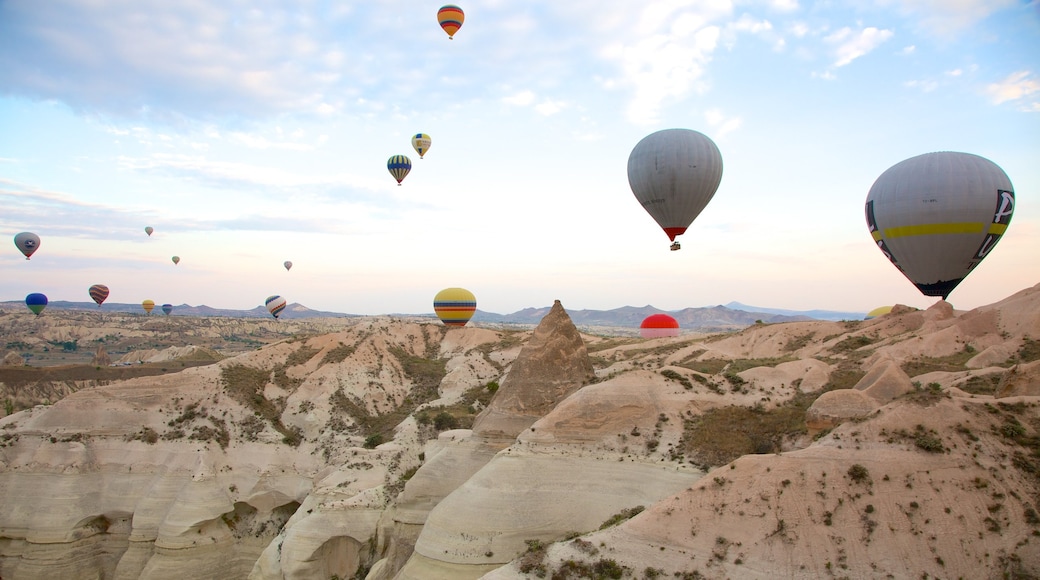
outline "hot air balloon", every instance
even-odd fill
[[[161,307],[163,313],[168,316],[172,312],[173,308],[172,304],[166,303],[168,304],[163,304]]]
[[[633,149],[628,160],[628,177],[631,189],[642,206],[662,228],[672,242],[671,250],[679,250],[675,237],[684,233],[713,197],[721,181],[723,166],[720,151],[711,139],[699,132],[686,129],[668,129],[653,133],[643,138]]]
[[[31,256],[40,246],[40,238],[36,234],[29,232],[22,232],[14,235],[14,242],[17,248],[25,255],[27,260],[29,260]]]
[[[438,10],[437,17],[439,23],[442,28],[449,35],[449,39],[453,39],[453,35],[461,28],[465,18],[463,10],[459,7],[454,5],[445,5]]]
[[[419,153],[421,160],[424,155],[430,148],[432,141],[429,135],[422,133],[418,133],[412,137],[411,141],[413,148]]]
[[[25,301],[26,305],[34,314],[38,316],[48,304],[48,299],[43,293],[31,293],[26,296]]]
[[[172,256],[172,260],[175,265],[179,264],[180,258],[181,257],[174,255],[176,256]]]
[[[461,288],[446,288],[436,294],[433,304],[436,314],[446,326],[465,326],[473,315],[476,308],[475,296],[468,290]]]
[[[866,221],[874,241],[889,260],[926,296],[938,296],[945,300],[954,289],[993,249],[1007,229],[1014,211],[1015,197],[1010,179],[998,165],[978,155],[956,152],[936,152],[913,157],[896,164],[880,175],[869,191],[865,206]]]
[[[98,304],[99,308],[109,295],[109,289],[106,285],[100,284],[95,284],[90,286],[88,292],[90,297]]]
[[[142,308],[149,314],[154,308],[155,304],[153,300],[147,299],[142,302]]]
[[[267,298],[265,302],[267,308],[274,318],[278,318],[280,313],[286,308],[286,300],[278,295],[272,295]]]
[[[148,236],[151,236],[155,229],[150,226],[146,226],[144,229],[144,230]]]
[[[288,272],[292,267],[293,265],[294,264],[290,261],[285,261],[283,264],[283,265]]]
[[[892,311],[893,305],[888,305],[875,308],[868,312],[865,316],[864,320],[869,320],[887,314]]]
[[[400,187],[402,180],[409,174],[411,167],[411,163],[409,158],[404,155],[393,155],[388,159],[387,166],[390,173],[397,181]]]
[[[658,313],[646,317],[642,322],[640,326],[640,333],[641,337],[646,338],[671,337],[680,335],[679,324],[670,314]]]

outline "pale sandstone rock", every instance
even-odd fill
[[[637,577],[650,566],[662,579],[687,575],[713,579],[827,578],[840,564],[844,576],[869,578],[961,577],[965,578],[1000,577],[1010,568],[1012,574],[1035,575],[1040,568],[1040,550],[1008,539],[1031,537],[1036,526],[1017,513],[1033,500],[996,502],[994,498],[1035,497],[1035,479],[1016,469],[1009,469],[1004,460],[1018,445],[990,428],[999,423],[985,407],[986,399],[945,399],[928,408],[908,400],[896,401],[860,423],[842,425],[806,449],[777,455],[749,455],[712,471],[689,488],[655,504],[621,525],[551,546],[543,564],[550,573],[567,561],[590,564],[608,557]],[[941,439],[945,453],[927,453],[896,433],[915,430],[915,425]],[[483,575],[483,580],[518,580],[526,577],[514,562]],[[969,445],[951,426],[967,427],[979,440]],[[850,469],[857,464],[862,468],[855,479]],[[1029,406],[1039,399],[1021,398]]]
[[[897,362],[888,357],[872,365],[867,373],[853,388],[863,392],[881,405],[885,404],[897,398],[914,390],[913,381],[902,369]]]
[[[1020,396],[1040,396],[1040,360],[1028,363],[1015,365],[1006,371],[1002,377],[996,391],[995,397],[1000,398]]]
[[[875,411],[880,405],[872,398],[864,392],[856,389],[838,389],[823,393],[809,408],[806,412],[806,425],[811,432],[833,428],[847,420],[863,418]]]

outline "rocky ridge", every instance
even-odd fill
[[[681,577],[960,576],[1039,573],[1040,489],[1040,291],[1037,285],[987,307],[959,313],[942,301],[924,312],[903,307],[871,321],[757,324],[739,333],[643,340],[579,333],[559,303],[535,330],[445,329],[430,321],[371,317],[334,332],[300,336],[182,372],[83,388],[54,403],[0,418],[0,578],[25,578],[520,578],[587,569],[638,577],[667,574]],[[801,427],[768,429],[758,426],[780,416],[799,417]]]

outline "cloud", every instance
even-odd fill
[[[953,36],[962,31],[970,28],[992,14],[1019,4],[1016,0],[899,0],[895,2],[906,12],[920,19],[921,24],[934,32],[944,36]]]
[[[867,27],[855,33],[850,27],[844,27],[824,38],[825,42],[834,45],[836,59],[833,66],[840,68],[849,64],[854,60],[869,53],[893,36],[893,32],[889,30],[884,30],[873,27]]]
[[[739,117],[728,117],[719,109],[711,109],[705,112],[705,119],[708,125],[713,129],[712,133],[715,138],[720,139],[727,134],[740,128],[743,120]]]
[[[536,97],[535,93],[529,90],[525,90],[518,93],[502,98],[502,102],[509,105],[518,106],[530,106],[535,101]]]
[[[640,126],[656,123],[661,109],[666,103],[678,100],[693,92],[703,92],[708,87],[703,78],[722,33],[721,26],[713,23],[720,22],[731,15],[732,3],[722,0],[712,2],[662,2],[645,6],[634,20],[634,25],[624,41],[614,42],[602,48],[600,55],[618,68],[620,77],[607,79],[602,82],[607,87],[624,87],[632,90],[632,96],[627,109],[627,118]]]
[[[1001,81],[987,85],[985,90],[994,104],[1000,104],[1011,101],[1017,102],[1023,110],[1036,111],[1040,106],[1040,99],[1030,102],[1025,101],[1034,95],[1040,98],[1040,81],[1036,80],[1031,71],[1018,71],[1009,75]]]
[[[268,115],[289,111],[324,115],[343,107],[350,90],[367,85],[377,94],[415,90],[421,83],[404,81],[412,68],[397,66],[411,54],[401,50],[372,59],[366,52],[369,38],[395,24],[366,14],[351,14],[321,5],[270,2],[250,3],[166,2],[162,0],[142,0],[131,3],[84,0],[55,0],[47,2],[0,2],[0,85],[11,93],[36,98],[57,99],[80,111],[97,111],[121,116],[165,119]],[[370,85],[377,72],[389,81],[375,88]],[[349,51],[342,46],[344,33],[351,35],[353,48]]]
[[[555,101],[548,99],[546,99],[534,107],[537,112],[545,116],[551,116],[563,110],[567,105],[561,101]]]

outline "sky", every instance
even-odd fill
[[[741,1],[485,0],[461,3],[467,19],[451,40],[437,24],[439,2],[278,0],[0,0],[0,238],[0,302],[43,291],[51,300],[87,301],[90,284],[109,285],[111,303],[143,301],[250,310],[274,293],[313,309],[358,314],[429,313],[437,290],[458,285],[474,292],[480,310],[503,313],[560,302],[569,310],[651,305],[668,311],[736,302],[763,307],[863,312],[896,302],[925,309],[938,299],[924,296],[881,254],[868,233],[862,205],[875,178],[898,161],[933,151],[963,151],[987,157],[1006,171],[1016,191],[1016,212],[1003,240],[948,298],[961,310],[993,303],[1040,282],[1040,2],[1016,0]],[[658,130],[677,127],[701,131],[719,145],[724,174],[715,196],[670,253],[668,238],[634,198],[627,179],[627,159],[638,140]],[[22,230],[40,235],[39,251],[27,262],[10,240]],[[414,168],[399,187],[385,163],[394,154],[408,154]],[[420,160],[409,139],[419,131],[433,138],[429,152]]]

